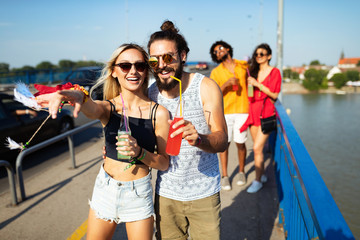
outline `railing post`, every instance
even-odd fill
[[[71,161],[72,159],[72,168],[74,169],[76,168],[75,155],[74,146],[73,139],[73,135],[70,135],[67,137],[68,141],[69,150]]]
[[[14,173],[13,169],[8,161],[0,160],[0,166],[4,166],[7,170],[8,177],[10,189],[12,197],[12,205],[15,206],[17,205],[17,200],[16,187],[14,179]]]
[[[73,167],[74,169],[76,166],[75,161],[75,157],[73,139],[73,135],[78,133],[100,122],[99,120],[94,120],[94,121],[87,123],[82,126],[72,130],[68,131],[57,136],[49,139],[36,145],[22,151],[21,151],[16,160],[16,169],[17,177],[19,185],[21,197],[21,201],[24,201],[26,198],[24,183],[22,172],[22,163],[23,159],[26,155],[41,149],[51,144],[63,139],[67,137],[68,139],[69,149]]]
[[[24,152],[20,152],[16,160],[16,169],[17,177],[19,185],[20,193],[20,200],[21,202],[25,200],[26,198],[24,183],[23,179],[22,170],[22,161],[24,154]]]

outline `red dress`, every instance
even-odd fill
[[[260,116],[263,104],[264,104],[264,100],[267,96],[265,93],[261,92],[259,88],[254,87],[254,96],[249,98],[249,115],[246,121],[240,129],[240,133],[241,132],[245,131],[248,127],[252,125],[256,126],[260,126]],[[271,92],[279,93],[281,89],[281,76],[280,72],[277,68],[273,68],[269,74],[262,83],[265,86],[269,88]],[[275,107],[270,98],[266,98],[262,116],[264,118],[274,115],[275,111]]]

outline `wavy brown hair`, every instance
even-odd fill
[[[248,62],[249,65],[249,69],[250,75],[256,79],[258,78],[259,66],[259,65],[256,60],[256,53],[258,49],[262,49],[266,50],[268,55],[271,55],[272,53],[272,51],[269,45],[265,43],[261,43],[263,44],[258,45],[255,49],[250,60]],[[269,59],[268,61],[269,63],[271,59]]]

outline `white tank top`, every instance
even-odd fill
[[[217,154],[205,152],[199,148],[191,146],[184,138],[181,145],[179,156],[170,156],[170,164],[168,170],[164,171],[158,171],[155,192],[161,196],[172,199],[182,201],[189,201],[204,198],[212,195],[220,191],[220,174]],[[183,101],[184,105],[183,110],[183,115],[184,119],[192,122],[199,134],[210,134],[211,132],[205,119],[200,92],[201,83],[204,76],[196,72],[187,89],[182,94]],[[172,116],[174,116],[179,99],[179,97],[172,99],[165,98],[159,91],[155,82],[149,87],[149,95],[150,99],[158,103],[166,108],[170,111]]]

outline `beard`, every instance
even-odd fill
[[[228,53],[226,54],[225,55],[221,57],[220,62],[224,62],[228,57],[229,54]]]
[[[179,85],[179,82],[173,79],[172,80],[172,81],[168,83],[166,82],[162,82],[159,76],[157,75],[161,72],[164,71],[164,70],[169,72],[174,71],[174,68],[166,67],[165,68],[156,70],[154,73],[154,75],[158,89],[161,91],[168,91],[174,88],[178,85]],[[181,79],[183,70],[183,65],[181,61],[179,65],[179,66],[175,72],[175,77],[179,79]]]

